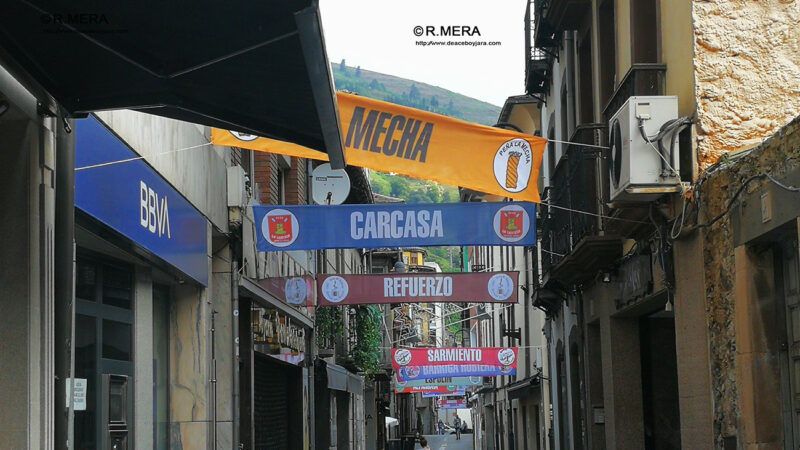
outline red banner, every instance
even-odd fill
[[[426,348],[392,349],[392,363],[395,370],[407,366],[466,365],[480,365],[499,366],[509,368],[517,368],[517,348],[464,348]]]
[[[379,304],[441,302],[472,303],[518,303],[518,272],[476,272],[474,273],[403,273],[364,275],[318,275],[318,306],[326,306],[348,304]]]
[[[313,277],[309,276],[298,276],[294,277],[275,277],[258,280],[258,284],[275,297],[289,304],[296,306],[314,306],[314,301],[316,290]]]
[[[438,408],[445,409],[466,409],[468,408],[466,399],[462,398],[461,399],[457,399],[439,398],[436,403]]]

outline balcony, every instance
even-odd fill
[[[608,186],[608,173],[602,149],[570,144],[555,170],[550,186],[546,191],[549,205],[542,205],[542,265],[545,282],[556,280],[566,285],[584,282],[594,277],[598,271],[612,265],[615,260],[622,256],[622,243],[618,236],[608,234],[606,219],[609,210],[605,204]],[[569,142],[598,145],[605,142],[605,124],[587,124],[578,126]]]
[[[609,121],[630,96],[647,96],[664,95],[665,87],[665,77],[667,68],[665,64],[640,63],[632,65],[619,84],[604,110],[604,120]]]
[[[547,54],[533,45],[535,39],[536,27],[535,12],[531,9],[535,7],[533,1],[529,1],[525,16],[525,24],[526,28],[525,37],[525,79],[526,93],[530,95],[534,95],[547,94],[551,70],[551,61]]]
[[[529,36],[532,36],[533,42],[533,46],[540,49],[558,49],[560,41],[558,34],[558,28],[553,25],[547,18],[548,13],[552,0],[531,0],[528,5],[529,11],[532,6],[534,10],[532,16],[526,12],[526,18],[532,17],[534,21],[529,20],[525,23],[531,23],[535,25],[531,29]]]

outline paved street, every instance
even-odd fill
[[[472,439],[472,434],[463,434],[461,440],[456,440],[456,435],[425,435],[425,437],[428,441],[429,445],[432,450],[473,450]],[[417,449],[421,448],[418,443],[415,448]]]

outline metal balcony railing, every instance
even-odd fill
[[[540,5],[546,4],[549,0],[537,0],[535,4],[533,0],[530,0],[527,5],[525,16],[525,77],[526,93],[531,94],[539,94],[546,93],[551,64],[548,54],[536,46],[537,21]]]
[[[607,213],[604,199],[607,195],[608,176],[602,149],[570,144],[556,167],[550,186],[545,191],[548,205],[543,204],[541,209],[542,247],[542,268],[545,273],[573,251],[583,238],[601,234],[605,228],[605,222],[603,218]],[[605,142],[605,124],[586,124],[577,127],[569,142],[597,145]]]
[[[646,63],[638,63],[632,65],[619,84],[604,110],[604,120],[609,121],[629,97],[638,96],[663,95],[665,90],[665,78],[667,67],[665,64]]]

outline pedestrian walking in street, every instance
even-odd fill
[[[426,439],[427,438],[422,437],[420,440],[420,444],[422,449],[425,450],[430,450],[430,448]]]
[[[444,435],[444,425],[442,420],[440,418],[438,421],[438,425],[439,435]]]
[[[456,439],[459,440],[461,439],[461,425],[462,423],[460,417],[458,417],[457,413],[454,413],[455,417],[454,422],[454,426],[456,433]]]

